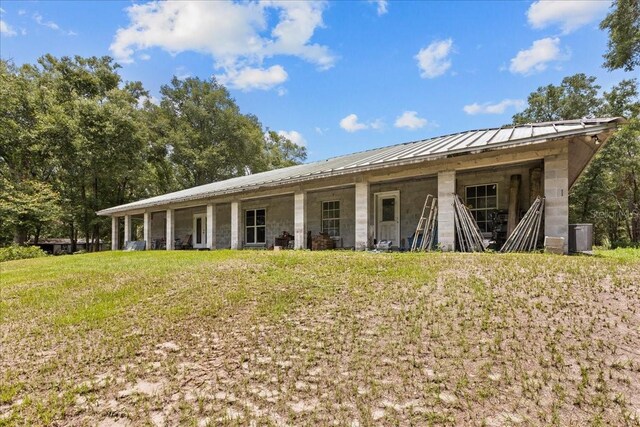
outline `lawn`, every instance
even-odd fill
[[[640,425],[640,251],[620,250],[589,256],[566,257],[537,254],[381,254],[346,252],[283,252],[249,251],[104,253],[14,261],[0,264],[0,425],[347,425]]]

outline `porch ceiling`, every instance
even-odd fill
[[[598,118],[530,124],[508,127],[469,131],[390,146],[332,158],[326,160],[249,175],[195,187],[98,211],[98,215],[110,215],[172,203],[202,199],[241,192],[262,187],[274,187],[322,178],[359,172],[365,170],[372,170],[446,157],[452,155],[475,153],[491,150],[506,149],[529,144],[538,144],[552,140],[584,135],[595,135],[615,128],[620,123],[626,121],[622,118]]]

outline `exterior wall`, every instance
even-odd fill
[[[245,211],[251,209],[257,209],[264,208],[266,211],[266,245],[250,245],[250,247],[270,247],[274,245],[275,237],[280,236],[284,230],[293,235],[294,231],[294,195],[287,195],[268,198],[251,200],[241,202],[240,207],[242,213],[240,223],[242,247],[247,247],[246,242],[246,234],[244,226]]]
[[[231,246],[231,206],[229,202],[225,204],[218,204],[215,206],[216,214],[216,229],[214,230],[216,237],[216,249],[229,249]]]
[[[519,193],[519,200],[520,210],[526,210],[530,207],[529,198],[529,172],[531,168],[537,167],[542,167],[542,162],[498,168],[491,170],[482,170],[466,172],[460,172],[456,174],[456,193],[465,199],[465,187],[471,185],[491,184],[496,183],[498,186],[498,210],[508,209],[509,203],[509,197],[510,181],[511,175],[521,174],[521,185]]]
[[[340,201],[340,235],[342,242],[342,247],[349,248],[355,246],[355,190],[353,186],[349,188],[335,189],[311,192],[307,193],[307,231],[311,231],[314,236],[322,231],[322,202],[329,201]]]
[[[455,207],[454,209],[455,198],[453,193],[456,192],[456,171],[451,171],[442,171],[438,173],[437,181],[438,187],[438,194],[437,243],[440,248],[444,251],[455,251]]]
[[[375,193],[400,190],[400,247],[407,247],[408,243],[408,239],[415,231],[427,195],[430,194],[437,198],[437,180],[434,176],[428,178],[420,178],[391,183],[377,184],[371,185],[370,222],[373,226],[375,236],[375,229],[374,214],[377,207],[375,204]]]
[[[562,237],[564,240],[564,253],[568,253],[568,248],[569,230],[568,223],[569,205],[568,201],[569,185],[568,154],[564,153],[559,155],[546,157],[544,161],[544,193],[546,198],[545,203],[545,236],[554,237]]]
[[[151,237],[152,241],[154,240],[161,239],[165,238],[166,230],[166,211],[161,211],[157,212],[152,212],[151,219]]]
[[[176,239],[185,240],[185,236],[186,237],[193,234],[193,214],[206,214],[206,205],[196,207],[187,209],[175,210],[175,223],[174,234]]]

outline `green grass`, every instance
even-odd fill
[[[259,425],[299,424],[464,425],[639,425],[640,411],[640,250],[598,251],[595,256],[564,257],[540,254],[381,254],[346,252],[196,251],[104,253],[0,262],[0,425],[91,425],[106,421],[126,421],[137,426],[162,421],[171,424],[245,425],[253,420]]]

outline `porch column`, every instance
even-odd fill
[[[126,245],[127,242],[131,240],[131,216],[125,213],[124,218],[124,244]]]
[[[206,222],[207,230],[207,248],[211,250],[216,248],[215,234],[216,224],[216,217],[215,212],[216,208],[215,204],[207,204],[207,218]]]
[[[443,251],[455,251],[454,207],[454,197],[456,190],[456,171],[444,171],[438,173],[437,181],[438,189],[438,222],[437,226],[438,232],[438,243]]]
[[[151,250],[151,213],[145,210],[144,215],[143,232],[145,244],[145,250]]]
[[[369,203],[370,195],[368,182],[357,182],[355,185],[355,250],[366,250],[369,246]]]
[[[241,216],[241,205],[239,201],[235,201],[231,203],[231,249],[241,249],[241,241],[242,243],[241,234]]]
[[[166,209],[166,231],[165,235],[166,243],[166,250],[175,250],[175,236],[174,232],[175,228],[175,213],[174,209]]]
[[[115,250],[114,251],[119,249],[119,217],[115,216],[112,216],[111,237],[111,250]]]
[[[568,224],[569,204],[568,194],[569,192],[569,176],[568,154],[566,151],[560,154],[552,156],[548,156],[544,158],[544,180],[545,208],[544,214],[545,218],[545,236],[554,237],[560,237],[564,238],[564,253],[568,253],[568,234],[569,228]]]
[[[307,249],[306,210],[306,192],[296,192],[294,196],[294,239],[295,249]]]

